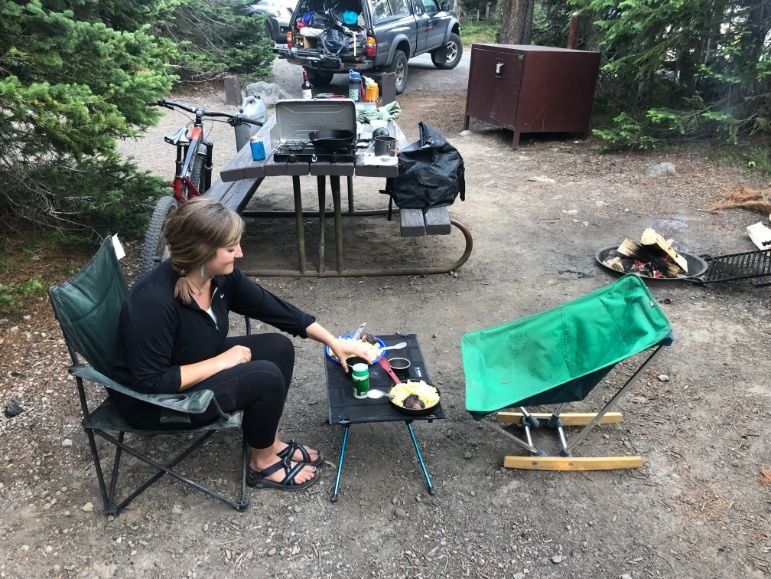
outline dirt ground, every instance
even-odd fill
[[[373,333],[417,333],[433,380],[440,387],[448,420],[414,424],[437,493],[427,494],[407,432],[401,423],[352,426],[338,503],[329,502],[343,430],[328,423],[321,346],[297,339],[297,367],[283,423],[284,435],[322,448],[326,458],[321,481],[307,492],[251,491],[252,508],[241,514],[171,480],[155,484],[117,518],[104,517],[72,380],[67,375],[68,356],[46,301],[23,317],[0,319],[0,403],[18,402],[25,410],[15,418],[0,417],[0,577],[420,577],[524,578],[529,577],[767,577],[771,572],[770,376],[771,288],[756,288],[749,282],[702,286],[686,282],[654,282],[649,286],[673,325],[676,341],[619,404],[624,423],[596,428],[579,448],[581,455],[643,455],[641,469],[586,473],[518,471],[501,468],[503,455],[522,453],[506,439],[473,420],[465,411],[460,339],[465,332],[539,312],[578,297],[615,280],[595,264],[594,252],[653,226],[691,253],[716,255],[753,249],[743,228],[765,217],[739,209],[713,215],[707,208],[735,185],[768,186],[739,171],[711,163],[700,150],[662,155],[601,154],[596,140],[576,141],[566,136],[525,138],[517,151],[509,148],[510,133],[472,123],[472,131],[462,133],[465,87],[455,86],[439,101],[431,91],[416,90],[403,96],[401,126],[415,139],[418,119],[430,121],[457,146],[466,161],[467,202],[455,204],[450,212],[472,230],[475,250],[457,275],[328,279],[262,278],[259,283],[315,315],[333,332],[349,331],[364,320]],[[350,265],[444,264],[454,261],[463,249],[459,233],[407,240],[398,236],[398,225],[378,216],[346,227],[346,257]],[[294,264],[292,220],[248,221],[247,264]],[[238,436],[221,438],[186,461],[188,471],[227,491],[237,479]],[[149,170],[167,176],[173,151],[158,136],[176,129],[181,117],[170,113],[147,138],[123,148]],[[287,182],[266,180],[255,199],[256,206],[291,208],[291,189]],[[356,200],[360,208],[385,206],[376,180],[357,180]],[[656,178],[645,176],[648,165],[665,161],[674,163],[677,173]],[[127,242],[126,272],[133,277],[140,245]],[[600,386],[579,409],[607,399],[612,389]],[[222,95],[198,93],[190,99],[219,107]],[[127,478],[136,482],[146,471],[126,458]],[[305,220],[310,260],[318,223]],[[154,437],[146,443],[159,451],[169,450],[171,443]],[[219,153],[230,155],[225,126]],[[556,444],[544,434],[537,439],[552,451]],[[315,207],[315,194],[306,194],[306,207]],[[329,245],[327,266],[332,268],[334,251]],[[59,257],[83,261],[84,254]]]

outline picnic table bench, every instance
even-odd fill
[[[250,147],[242,147],[220,172],[220,179],[206,192],[205,196],[217,199],[243,216],[255,218],[274,217],[295,217],[298,258],[298,270],[280,269],[262,269],[245,272],[251,275],[270,276],[303,276],[326,277],[349,276],[409,275],[452,272],[460,268],[467,260],[471,253],[473,242],[470,232],[462,223],[450,217],[447,207],[433,208],[426,212],[416,209],[397,209],[355,210],[353,176],[389,178],[398,175],[398,164],[375,164],[359,153],[354,163],[314,162],[276,162],[272,157],[271,130],[276,123],[273,115],[258,132],[256,136],[262,138],[266,152],[265,160],[253,161]],[[390,221],[393,212],[400,215],[400,235],[404,237],[417,237],[427,235],[449,235],[453,225],[461,231],[466,241],[462,256],[448,267],[416,267],[381,269],[346,269],[344,263],[342,217],[359,217],[387,215]],[[294,211],[263,211],[246,208],[265,178],[273,176],[288,176],[292,178],[294,198]],[[332,195],[336,260],[335,271],[326,271],[324,260],[325,248],[326,180],[328,176]],[[307,268],[303,217],[318,217],[320,221],[319,246],[319,263],[315,271]],[[303,211],[300,176],[317,176],[319,211]],[[398,147],[406,146],[408,141],[396,123],[390,122],[389,130],[396,138]],[[344,212],[341,206],[341,177],[345,177],[347,184],[348,210]]]
[[[216,199],[226,206],[239,213],[241,213],[261,184],[264,178],[257,179],[246,179],[230,182],[221,181],[221,179],[216,181],[204,195]]]
[[[447,206],[429,208],[425,213],[419,209],[400,209],[400,232],[403,237],[417,237],[427,235],[446,235],[451,233],[452,222]]]

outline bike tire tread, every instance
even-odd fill
[[[166,245],[163,235],[163,227],[167,217],[177,209],[177,201],[171,196],[164,196],[157,201],[145,236],[145,241],[140,256],[140,266],[139,270],[140,276],[146,274],[157,266],[162,261],[163,251]]]

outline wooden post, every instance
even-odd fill
[[[396,97],[395,86],[395,74],[388,72],[380,74],[379,83],[381,105],[385,105],[394,101]]]
[[[567,49],[575,49],[577,40],[579,21],[580,12],[574,12],[571,17],[567,42]]]
[[[224,77],[225,100],[225,104],[230,105],[237,106],[241,105],[243,96],[242,97],[241,84],[238,75],[228,75]]]

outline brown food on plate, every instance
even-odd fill
[[[378,344],[377,341],[376,337],[368,333],[362,333],[359,339],[368,343],[376,345]]]
[[[403,407],[407,409],[418,410],[425,409],[425,403],[416,395],[413,394],[406,397],[403,402]]]

